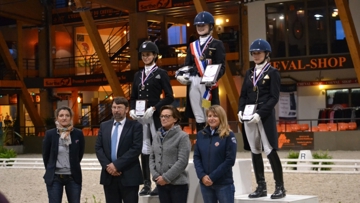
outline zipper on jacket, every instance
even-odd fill
[[[212,137],[214,136],[210,135],[209,152],[208,150],[208,163],[209,161],[208,166],[208,173],[210,173],[210,172],[211,164],[210,166],[211,158],[210,160],[211,156],[211,149]]]

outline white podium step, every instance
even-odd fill
[[[319,203],[318,198],[317,196],[297,195],[286,195],[286,197],[279,199],[271,199],[270,196],[271,196],[269,193],[267,197],[255,198],[250,199],[247,194],[245,195],[239,195],[235,196],[235,203],[255,203],[253,202],[264,203],[268,202],[275,203]]]
[[[139,203],[159,203],[159,199],[158,196],[153,196],[147,195],[145,196],[139,196]]]

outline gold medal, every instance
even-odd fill
[[[202,106],[203,108],[208,109],[211,105],[211,101],[204,99],[202,99]]]
[[[257,89],[257,86],[254,86],[253,89],[254,93]]]
[[[199,58],[202,62],[204,60],[204,56],[200,56]]]

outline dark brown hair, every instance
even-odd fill
[[[60,111],[63,110],[67,110],[69,113],[71,118],[73,118],[73,112],[71,108],[66,106],[62,106],[58,108],[57,108],[54,113],[55,117],[56,120],[58,116]]]
[[[167,109],[168,110],[172,111],[172,117],[176,119],[177,119],[176,124],[180,124],[179,123],[181,119],[180,113],[174,106],[170,105],[165,105],[161,107],[160,112],[160,116],[162,111]]]
[[[112,102],[113,105],[114,103],[117,104],[124,104],[126,108],[127,107],[129,106],[129,104],[128,100],[124,97],[115,97]]]

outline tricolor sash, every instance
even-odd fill
[[[204,53],[207,49],[209,45],[213,40],[213,38],[211,35],[206,41],[203,47],[203,49],[201,49],[200,42],[198,39],[190,44],[190,49],[192,54],[194,58],[195,64],[197,68],[198,72],[201,78],[203,75],[207,65],[212,64],[212,59],[205,59],[205,58],[202,60],[199,58],[204,57]],[[203,99],[205,99],[209,101],[211,101],[212,96],[211,91],[212,90],[218,87],[218,82],[215,83],[215,84],[210,87],[207,87],[203,96]]]

